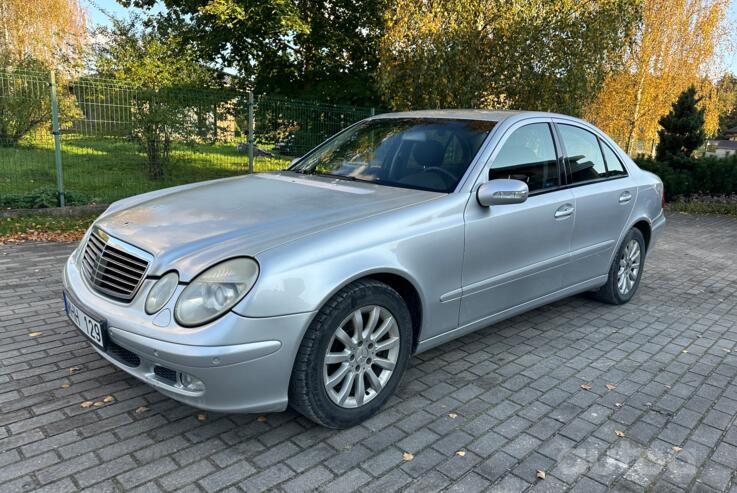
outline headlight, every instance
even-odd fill
[[[149,291],[145,304],[145,311],[149,314],[154,314],[164,307],[176,290],[179,280],[178,276],[176,272],[169,272],[155,282]]]
[[[208,269],[199,275],[183,290],[178,299],[175,308],[175,318],[180,325],[187,326],[197,326],[213,320],[229,310],[243,298],[254,285],[259,273],[258,265],[254,260],[247,258],[230,259]]]

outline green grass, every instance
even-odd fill
[[[148,175],[148,164],[145,154],[140,151],[138,144],[123,137],[94,137],[66,134],[62,136],[62,159],[65,190],[82,194],[87,202],[106,203],[125,197],[153,190],[192,182],[246,174],[248,169],[248,159],[246,154],[238,152],[234,143],[199,144],[189,145],[176,143],[172,148],[170,162],[165,168],[165,177],[161,180],[151,180]],[[49,137],[23,140],[16,147],[0,147],[0,195],[25,193],[44,187],[55,187],[56,179],[53,140]],[[254,161],[256,171],[281,169],[288,165],[288,160],[258,158]]]
[[[34,216],[12,217],[0,218],[0,237],[3,237],[26,233],[30,231],[39,231],[55,233],[78,231],[87,229],[98,215],[93,215],[81,217],[56,216],[32,215]]]

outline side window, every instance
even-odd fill
[[[562,124],[557,124],[565,149],[573,183],[579,183],[607,177],[605,162],[600,149],[598,139],[595,135],[581,128],[570,125]]]
[[[500,179],[504,178],[521,180],[528,184],[530,192],[558,186],[559,182],[559,175],[557,165],[557,156],[550,126],[546,123],[535,123],[517,129],[507,138],[491,165],[489,173],[489,179]]]
[[[619,176],[626,175],[627,173],[621,161],[614,151],[605,143],[601,141],[601,148],[602,148],[608,171],[608,176]]]

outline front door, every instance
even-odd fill
[[[509,129],[493,154],[481,180],[507,178],[522,180],[528,184],[530,195],[525,203],[483,207],[473,197],[469,202],[465,214],[465,248],[460,326],[479,321],[561,289],[565,267],[568,262],[574,215],[574,197],[570,190],[563,188],[561,155],[556,147],[551,124],[547,118],[523,121]]]

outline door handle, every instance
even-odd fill
[[[565,218],[570,216],[574,213],[575,209],[571,204],[566,204],[556,209],[554,216],[556,219],[560,219]]]
[[[632,198],[632,194],[628,191],[624,191],[619,197],[619,203],[621,204],[625,204],[629,202]]]

